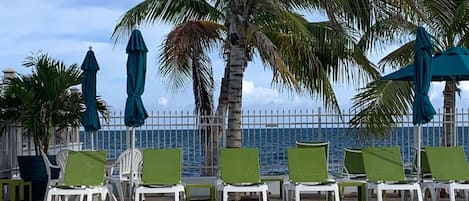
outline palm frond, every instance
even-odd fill
[[[410,40],[409,36],[414,36],[416,31],[417,26],[411,22],[408,21],[400,15],[396,14],[385,18],[381,18],[377,20],[375,24],[370,27],[367,31],[362,34],[358,43],[364,50],[377,52],[381,51],[389,47],[389,45],[396,44],[404,43]]]
[[[142,24],[165,23],[176,25],[189,21],[202,20],[208,20],[214,22],[220,21],[224,16],[222,12],[205,0],[186,0],[182,1],[166,0],[145,0],[126,12],[120,19],[115,28],[112,35],[116,42],[119,40],[129,36],[132,30],[134,25]]]
[[[214,81],[211,63],[210,59],[207,55],[207,51],[219,45],[223,42],[222,36],[224,33],[224,26],[208,21],[190,21],[177,26],[174,30],[169,33],[164,43],[161,54],[161,64],[158,72],[165,77],[165,82],[170,89],[175,92],[185,89],[192,79],[194,96],[195,100],[196,112],[200,114],[211,114],[213,110],[213,101]]]
[[[161,58],[159,70],[159,73],[165,77],[165,82],[170,89],[175,92],[184,88],[192,80],[192,68],[194,63],[209,65],[210,67],[210,59],[205,55],[206,51],[218,45],[223,41],[222,36],[224,33],[224,27],[221,25],[207,21],[189,21],[178,26],[167,35],[161,50]],[[195,61],[192,59],[200,59],[203,61]]]
[[[287,88],[292,89],[299,91],[299,86],[297,81],[290,70],[284,62],[280,53],[278,49],[275,45],[264,33],[257,29],[255,25],[249,23],[250,30],[256,42],[256,47],[261,59],[265,66],[270,67],[273,73],[273,83],[282,83],[283,86]]]
[[[413,99],[413,86],[411,82],[401,81],[379,80],[371,83],[365,88],[360,91],[353,99],[352,111],[359,111],[349,122],[351,128],[356,129],[357,138],[364,142],[368,142],[372,139],[382,139],[387,137],[393,126],[397,122],[402,121],[402,117],[407,114]]]
[[[310,23],[308,27],[314,38],[316,38],[311,45],[313,52],[319,59],[326,70],[329,74],[331,80],[335,82],[344,83],[348,85],[360,86],[379,77],[379,73],[373,63],[367,59],[366,54],[357,44],[355,40],[354,33],[352,29],[345,27],[338,31],[332,28],[330,22],[326,21],[327,22]]]
[[[385,67],[389,67],[393,69],[399,69],[406,66],[407,65],[413,63],[413,57],[409,55],[414,55],[414,45],[415,41],[411,41],[404,44],[390,53],[384,57],[379,61],[379,64],[383,71],[385,70]]]

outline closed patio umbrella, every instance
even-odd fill
[[[82,71],[83,69],[82,92],[83,98],[86,108],[85,112],[81,116],[80,120],[83,126],[84,126],[85,132],[91,132],[91,149],[94,150],[94,140],[93,133],[102,128],[101,127],[97,111],[96,94],[96,76],[98,69],[99,71],[99,66],[96,59],[91,47],[90,47],[81,66]]]
[[[141,97],[144,91],[146,68],[146,55],[148,50],[145,44],[141,33],[138,29],[134,29],[131,34],[126,50],[128,55],[127,66],[127,97],[125,109],[125,125],[128,127],[132,127],[132,131],[131,144],[132,153],[135,148],[135,131],[136,127],[143,125],[145,120],[148,116],[143,104]],[[132,190],[133,182],[133,165],[131,165],[130,174],[130,187]],[[133,153],[131,155],[131,162],[133,162]]]
[[[414,63],[397,71],[383,77],[382,79],[389,80],[396,80],[413,81],[414,85],[413,121],[413,125],[417,125],[417,134],[415,143],[417,163],[417,174],[420,175],[421,167],[421,134],[422,136],[421,124],[426,124],[432,119],[436,112],[431,103],[428,95],[431,79],[446,78],[444,67],[441,62],[442,57],[437,56],[433,57],[432,56],[433,45],[427,32],[423,27],[418,27],[414,47]],[[454,69],[459,68],[455,66]],[[469,67],[468,72],[469,74]]]
[[[437,113],[433,107],[428,94],[432,77],[431,73],[432,71],[432,55],[433,45],[429,36],[425,29],[422,27],[418,27],[414,48],[415,55],[414,56],[415,75],[413,80],[414,84],[414,91],[413,116],[413,124],[417,125],[418,129],[417,136],[417,150],[416,148],[417,156],[417,174],[420,175],[421,167],[421,134],[422,136],[421,124],[425,124],[429,122],[433,117]]]

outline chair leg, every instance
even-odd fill
[[[133,201],[140,201],[140,192],[136,191],[135,194],[135,200]],[[123,201],[125,200],[124,198]]]
[[[122,186],[124,184],[121,182],[113,182],[114,186],[116,186],[116,188],[118,195],[121,200],[125,200]]]
[[[365,195],[366,201],[370,200],[369,199],[369,193],[368,184],[365,184],[365,189],[364,187],[365,191],[365,193],[364,191]]]
[[[295,193],[295,201],[300,201],[300,191],[296,190]]]
[[[51,195],[48,191],[47,193],[46,191],[47,197],[46,201],[52,201],[52,193]]]
[[[93,194],[91,193],[87,193],[87,201],[92,201],[93,199]]]
[[[175,201],[180,201],[179,198],[179,192],[175,192],[174,195],[175,193],[174,198]]]
[[[288,192],[287,187],[286,189],[284,185],[283,192],[284,190],[282,200],[284,201],[288,201]]]
[[[377,192],[377,201],[383,201],[383,195],[381,194],[383,194],[381,189],[378,188],[376,194]]]
[[[228,192],[225,190],[223,190],[223,199],[222,197],[223,201],[228,201]]]
[[[430,193],[431,199],[432,201],[436,201],[437,199],[437,189],[436,189],[432,187],[430,188],[428,188],[428,189]]]
[[[334,193],[335,201],[340,201],[340,197],[339,190],[338,188],[334,190]]]
[[[412,190],[409,191],[410,195],[410,201],[414,201],[414,191]],[[416,191],[418,191],[417,189]]]
[[[267,201],[267,191],[266,190],[262,192],[263,200],[263,201]]]
[[[469,190],[464,190],[465,201],[469,201]]]
[[[417,195],[418,201],[423,201],[423,197],[422,192],[420,189],[416,189],[417,193],[416,191]]]
[[[455,193],[455,190],[457,189],[449,188],[449,193],[450,201],[455,201],[455,195],[456,197]]]

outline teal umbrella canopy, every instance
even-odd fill
[[[99,68],[94,52],[90,49],[86,55],[81,67],[83,71],[82,89],[82,93],[84,101],[86,108],[85,112],[81,116],[80,120],[86,131],[96,131],[102,128],[101,127],[97,112],[96,87],[96,75]]]
[[[430,121],[436,113],[436,112],[432,105],[428,94],[432,77],[432,53],[433,45],[427,32],[423,27],[418,27],[414,48],[415,55],[414,56],[414,77],[413,81],[414,85],[414,89],[413,118],[413,124],[424,124]]]
[[[136,29],[133,30],[127,46],[126,51],[128,55],[127,66],[127,97],[125,109],[125,125],[129,127],[138,127],[144,124],[145,119],[148,117],[147,111],[145,110],[141,96],[144,92],[145,79],[146,69],[146,55],[148,51],[140,31]]]
[[[431,81],[462,80],[469,80],[469,49],[461,47],[452,47],[443,52],[437,54],[432,58]],[[389,80],[396,80],[413,81],[414,74],[415,70],[415,64],[411,64],[399,70],[382,77],[382,79]]]

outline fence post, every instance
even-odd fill
[[[321,107],[318,107],[318,113],[317,111],[318,119],[318,141],[322,141],[322,134],[321,115],[322,117],[321,112]]]

